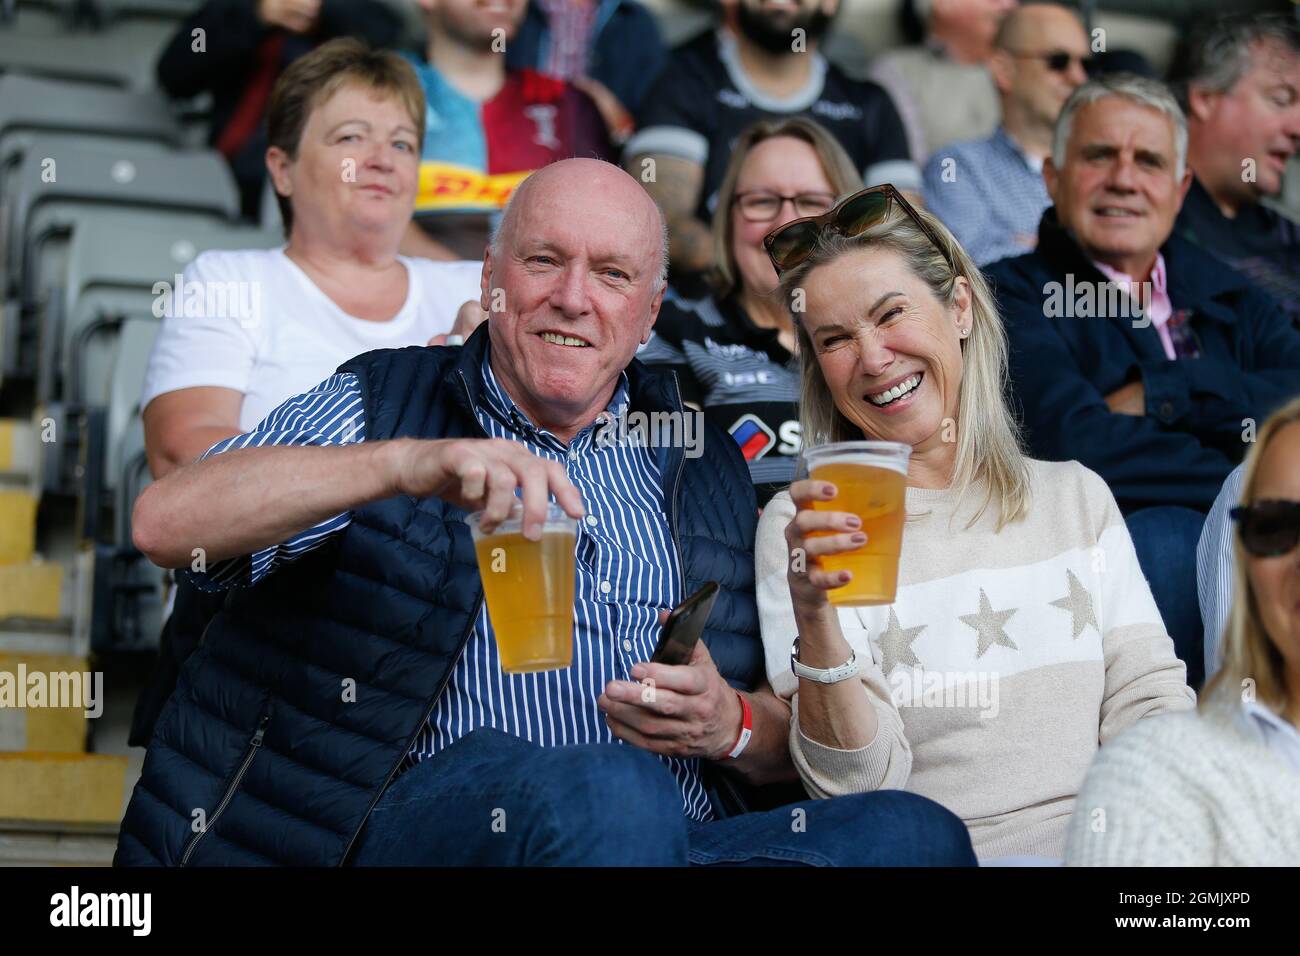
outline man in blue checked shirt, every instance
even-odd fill
[[[461,864],[974,863],[968,835],[955,815],[918,795],[883,791],[742,814],[742,785],[792,781],[789,710],[766,687],[753,590],[754,494],[743,459],[729,435],[707,430],[699,457],[672,447],[595,440],[610,415],[684,413],[675,383],[632,360],[655,320],[665,287],[666,239],[659,210],[636,182],[612,164],[570,159],[533,174],[513,196],[484,264],[482,306],[497,308],[462,348],[383,350],[356,357],[314,390],[284,403],[251,433],[230,439],[147,489],[135,509],[135,541],[156,564],[189,570],[199,585],[229,592],[160,718],[123,824],[116,860],[119,864]],[[572,667],[545,673],[505,674],[500,665],[464,514],[483,507],[489,530],[522,498],[526,533],[533,536],[552,496],[578,523]],[[648,665],[663,614],[708,579],[722,586],[708,629],[688,666]]]

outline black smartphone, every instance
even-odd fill
[[[711,580],[671,611],[663,627],[659,641],[650,662],[676,665],[683,665],[688,663],[708,619],[719,591],[719,584]]]

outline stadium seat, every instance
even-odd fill
[[[54,135],[41,137],[27,148],[3,182],[5,221],[0,223],[0,239],[7,280],[0,374],[34,375],[37,362],[31,345],[35,340],[31,321],[52,270],[42,266],[43,257],[56,254],[53,248],[66,243],[81,210],[98,207],[131,207],[154,210],[160,220],[177,212],[206,216],[218,222],[232,222],[238,213],[238,198],[231,176],[222,158],[212,151],[161,152],[156,148],[118,145],[108,148]]]
[[[154,71],[158,53],[174,30],[174,23],[168,19],[122,18],[109,22],[103,30],[70,30],[65,26],[55,31],[18,29],[0,26],[0,74],[22,74],[126,88],[143,91],[151,89],[157,84]],[[20,10],[19,25],[24,21]]]
[[[179,142],[180,130],[164,98],[156,93],[142,93],[16,74],[0,75],[0,155],[7,154],[6,139],[19,132],[71,132],[87,138],[99,134],[118,139],[142,139],[173,145]]]
[[[42,375],[38,398],[84,404],[104,404],[121,371],[113,366],[111,341],[125,316],[146,316],[157,325],[155,284],[163,282],[176,286],[176,277],[197,254],[210,249],[272,248],[284,243],[281,235],[240,225],[217,223],[194,217],[159,218],[135,212],[90,209],[81,215],[69,243],[62,289],[51,289],[50,307],[41,326]],[[138,395],[143,380],[143,367],[132,385]]]

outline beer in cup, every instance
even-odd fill
[[[831,482],[838,490],[835,498],[828,500],[815,500],[814,510],[854,513],[860,518],[867,541],[860,549],[819,557],[820,569],[831,572],[848,569],[853,576],[848,584],[828,591],[828,599],[834,606],[888,605],[895,600],[905,503],[905,488],[910,446],[894,442],[855,441],[830,444],[804,450],[805,465],[812,480]],[[818,537],[831,532],[817,532]]]
[[[517,502],[506,520],[489,534],[480,529],[481,511],[467,517],[473,538],[491,626],[495,634],[502,669],[511,674],[567,668],[572,662],[576,542],[576,522],[558,504],[550,503],[540,540],[527,540],[522,531],[523,507]]]

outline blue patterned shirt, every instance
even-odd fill
[[[577,525],[573,664],[565,670],[520,674],[502,672],[486,604],[481,609],[472,634],[428,722],[405,759],[402,769],[435,754],[476,728],[489,726],[547,747],[616,741],[596,703],[608,680],[629,680],[632,666],[651,657],[659,632],[658,611],[673,607],[684,597],[677,549],[670,532],[660,473],[652,447],[595,441],[599,420],[581,431],[568,445],[524,416],[496,380],[486,355],[482,367],[484,401],[475,414],[489,437],[520,441],[535,455],[562,463],[583,498],[587,516]],[[219,442],[204,457],[239,448],[266,445],[337,445],[366,440],[360,381],[353,374],[341,373],[276,408],[254,431]],[[205,574],[190,574],[197,586],[208,591],[257,583],[279,565],[317,548],[346,529],[352,516],[346,511],[268,549],[211,565]],[[678,780],[686,816],[701,821],[712,819],[712,808],[701,781],[699,760],[661,757]],[[605,412],[620,417],[628,402],[628,381],[625,374]]]
[[[924,170],[924,199],[929,209],[942,220],[972,258],[981,267],[998,260],[1032,251],[1019,237],[1037,237],[1039,223],[1045,209],[1051,205],[1041,173],[1041,166],[1026,156],[1000,125],[989,139],[950,144],[933,153]]]

